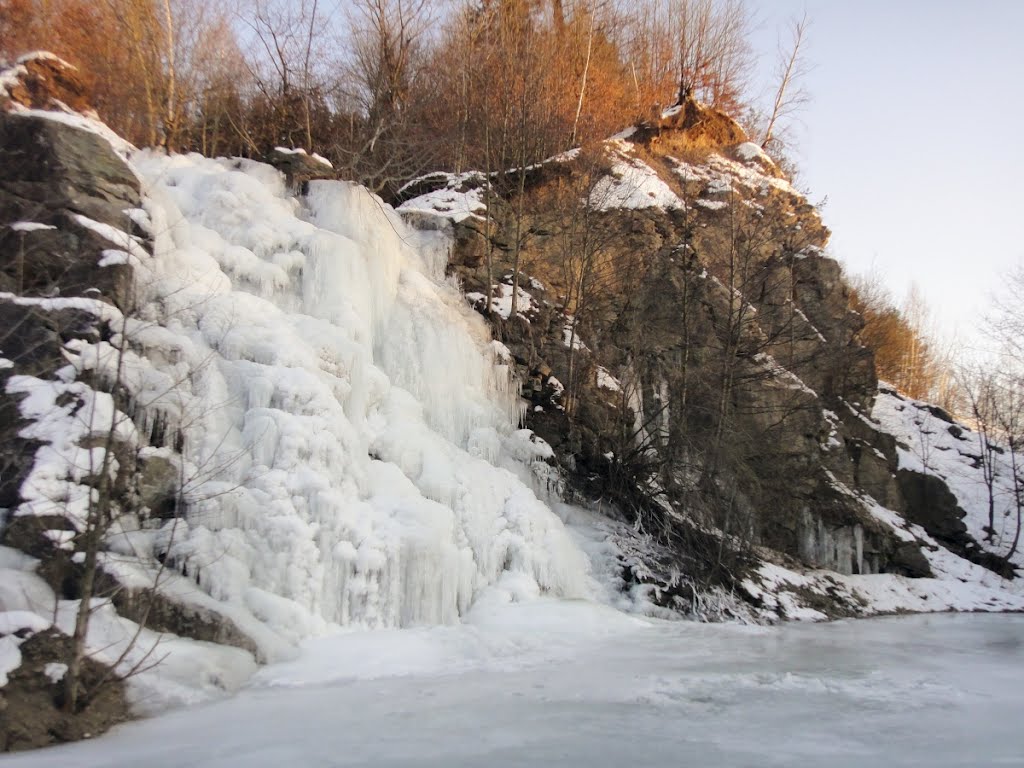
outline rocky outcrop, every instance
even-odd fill
[[[59,379],[68,362],[64,350],[78,343],[97,343],[114,333],[104,320],[104,304],[125,306],[130,298],[131,272],[124,260],[108,258],[120,248],[107,237],[107,230],[134,229],[128,212],[140,208],[139,182],[106,141],[97,135],[54,120],[17,111],[0,114],[0,251],[6,255],[0,266],[0,355],[7,363],[0,370],[0,416],[0,505],[7,514],[0,542],[40,560],[36,572],[59,596],[76,596],[82,567],[60,543],[76,533],[72,522],[59,514],[18,516],[14,511],[21,501],[21,490],[41,444],[20,434],[27,423],[19,410],[23,395],[8,395],[7,382],[14,376],[28,376],[45,381]],[[82,682],[91,688],[103,680],[102,691],[91,696],[88,706],[72,717],[62,712],[63,686],[43,674],[44,663],[69,658],[70,639],[55,628],[21,643],[23,662],[0,693],[5,709],[0,735],[7,749],[34,747],[99,732],[128,716],[120,680],[105,664],[87,659]],[[44,105],[42,72],[48,72],[59,85],[56,73],[63,72],[55,60],[42,58],[24,65],[33,76],[25,81],[25,93],[33,97],[30,106]],[[100,267],[105,258],[117,263]]]
[[[609,501],[623,518],[670,546],[677,570],[705,585],[739,585],[766,560],[851,575],[885,572],[916,578],[934,575],[923,549],[934,545],[895,529],[876,508],[904,512],[942,542],[956,539],[956,509],[937,508],[929,521],[899,468],[896,442],[869,417],[877,390],[872,354],[857,341],[862,319],[849,308],[849,290],[838,263],[824,254],[829,235],[816,210],[786,181],[780,169],[726,116],[690,100],[609,142],[597,156],[577,152],[528,170],[525,201],[495,178],[435,175],[408,186],[407,219],[417,227],[450,227],[455,243],[449,266],[462,282],[468,296],[512,354],[529,404],[524,424],[551,444],[569,487],[584,502]],[[442,205],[426,211],[442,189],[491,203],[489,228]],[[834,590],[819,601],[833,615],[858,614],[865,607],[847,592]],[[511,313],[510,298],[518,290],[517,313]],[[665,572],[665,548],[661,548],[657,565]],[[669,602],[680,596],[665,588]]]
[[[641,130],[648,132],[650,143],[666,154],[695,149],[719,149],[738,145],[748,141],[748,137],[740,125],[726,114],[702,105],[691,96],[686,97],[682,102],[655,116],[651,123],[641,126]]]
[[[55,659],[69,658],[71,640],[64,634],[52,629],[29,636],[19,647],[23,661],[0,692],[0,752],[27,750],[95,736],[130,718],[130,710],[119,681],[110,678],[109,668],[89,658],[84,659],[84,683],[96,692],[89,707],[72,716],[61,710],[62,685],[61,678],[63,671]]]
[[[293,149],[282,147],[277,147],[266,156],[265,162],[285,174],[286,184],[292,188],[300,189],[308,182],[314,180],[335,178],[336,175],[330,162],[316,154],[311,155],[302,149]]]
[[[0,71],[0,109],[9,110],[20,108],[79,112],[84,114],[90,110],[90,92],[85,79],[76,67],[48,52],[35,52],[18,58],[13,66]]]
[[[52,120],[14,112],[0,119],[0,248],[12,256],[3,260],[0,281],[1,290],[23,296],[99,296],[116,305],[125,305],[129,292],[130,270],[127,264],[112,264],[102,269],[96,269],[104,251],[125,250],[103,234],[106,226],[138,236],[143,235],[132,215],[141,206],[138,179],[102,136]]]
[[[25,62],[19,86],[4,80],[5,89],[26,102],[0,115],[0,275],[0,545],[16,551],[19,574],[60,600],[77,600],[83,593],[88,568],[87,549],[96,550],[101,565],[126,545],[111,533],[118,525],[131,532],[179,516],[180,474],[174,439],[154,424],[148,436],[164,447],[150,445],[132,429],[106,428],[88,403],[105,396],[122,413],[133,413],[132,397],[117,367],[117,343],[134,353],[126,329],[139,318],[135,269],[151,252],[148,216],[143,212],[139,180],[119,152],[128,145],[107,139],[105,126],[67,112],[37,113],[20,107],[53,106],[41,89],[44,82],[71,87],[55,73],[65,72],[54,58],[41,57]],[[0,689],[0,749],[30,748],[98,733],[129,716],[121,671],[88,657],[80,677],[83,694],[75,713],[64,713],[64,687],[52,670],[69,659],[73,613],[66,614],[55,626],[20,643],[21,663]],[[255,643],[227,617],[163,589],[173,573],[159,577],[160,563],[146,562],[145,580],[123,583],[122,568],[98,568],[93,597],[110,598],[122,616],[159,631],[255,650]],[[112,452],[111,483],[103,486],[94,475],[78,471],[70,458],[35,477],[28,492],[26,483],[51,439],[64,451],[62,440]],[[83,534],[83,516],[61,492],[76,486],[104,494],[103,508],[90,506],[88,515],[96,515],[97,540]],[[28,413],[24,406],[38,391],[57,393],[50,411]],[[8,604],[23,598],[7,590],[0,611],[53,611],[53,606]],[[79,437],[68,427],[39,428],[38,421],[62,414],[83,427]],[[87,365],[77,353],[85,348],[111,352]]]

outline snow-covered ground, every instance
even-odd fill
[[[943,615],[759,627],[634,619],[587,603],[544,600],[512,605],[483,600],[464,626],[349,633],[310,641],[299,661],[265,668],[241,694],[230,700],[124,726],[97,740],[0,759],[3,767],[229,766],[553,766],[983,766],[1024,764],[1024,616]]]

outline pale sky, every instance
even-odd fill
[[[800,181],[815,202],[828,197],[822,215],[833,232],[830,252],[855,273],[877,268],[899,301],[913,280],[918,283],[943,331],[967,341],[992,292],[1000,286],[1000,274],[1024,260],[1024,243],[1020,235],[1024,174],[1024,0],[856,0],[761,0],[751,3],[762,22],[757,35],[759,47],[774,51],[779,26],[806,10],[811,19],[807,55],[814,68],[805,82],[812,98],[797,127],[795,152],[802,174]]]

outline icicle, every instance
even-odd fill
[[[512,473],[494,466],[522,414],[522,401],[506,366],[500,365],[485,325],[444,278],[438,241],[426,248],[391,209],[359,186],[335,182],[313,182],[301,212],[266,167],[142,153],[136,165],[148,181],[156,256],[148,266],[147,312],[161,323],[161,334],[150,333],[151,360],[179,382],[175,394],[190,472],[188,527],[168,552],[213,598],[239,604],[288,637],[320,632],[327,622],[379,626],[455,622],[468,608],[477,592],[509,570],[520,571],[550,593],[579,597],[588,593],[587,563],[554,514]],[[142,420],[153,427],[161,420],[156,404]]]

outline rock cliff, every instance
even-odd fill
[[[965,556],[1008,577],[1012,571],[965,540],[951,503],[922,512],[921,493],[937,499],[940,477],[919,478],[900,468],[896,441],[871,418],[877,387],[872,354],[857,341],[861,318],[849,308],[849,291],[838,262],[826,255],[829,233],[816,210],[730,118],[690,100],[586,153],[569,153],[519,174],[433,176],[409,186],[402,211],[419,226],[450,229],[454,245],[450,267],[515,360],[529,405],[524,422],[554,447],[559,470],[580,504],[600,505],[647,536],[649,557],[629,577],[657,582],[663,601],[685,609],[701,588],[734,590],[760,606],[787,616],[786,605],[763,595],[779,589],[775,564],[796,572],[819,571],[849,577],[880,573],[915,578],[936,576],[924,553],[933,545],[892,527],[878,508],[906,514]],[[797,590],[789,616],[807,606],[831,616],[875,612],[870,598],[834,586]]]

